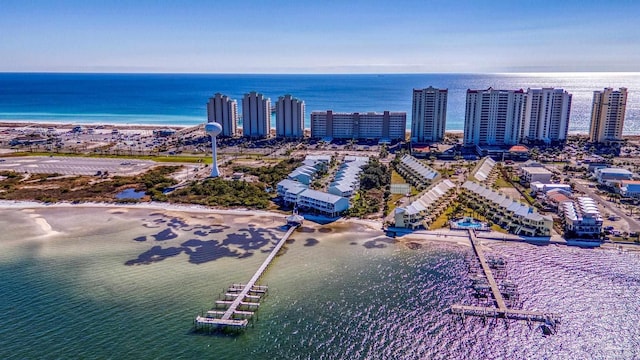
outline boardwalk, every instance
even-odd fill
[[[479,245],[474,230],[468,229],[469,234],[472,246],[478,258],[489,284],[496,303],[499,310],[504,312],[507,308],[506,307],[505,302],[491,271],[486,261],[483,251]]]
[[[497,308],[489,307],[455,305],[451,305],[450,312],[461,316],[477,316],[485,318],[489,317],[510,319],[513,320],[525,320],[529,322],[542,322],[552,327],[555,333],[555,326],[560,322],[560,318],[557,314],[532,311],[512,309],[507,308],[501,292],[483,253],[474,231],[469,229],[469,237],[473,248],[487,279],[497,306]]]
[[[236,329],[246,327],[248,322],[246,318],[254,313],[251,311],[241,311],[240,308],[252,310],[256,310],[259,306],[260,295],[266,293],[267,287],[255,285],[287,240],[298,227],[292,225],[278,242],[271,252],[249,281],[245,284],[233,284],[224,296],[234,300],[220,300],[216,301],[216,306],[228,307],[224,312],[218,311],[208,311],[207,317],[197,316],[195,320],[196,327],[217,328],[229,328]],[[244,317],[241,319],[235,319],[238,317]]]

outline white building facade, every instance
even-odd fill
[[[412,141],[421,142],[436,142],[444,140],[446,125],[446,118],[448,89],[439,89],[430,87],[425,89],[413,89],[412,113],[411,136]]]
[[[406,128],[406,113],[385,111],[382,113],[338,113],[329,110],[327,111],[316,111],[311,113],[311,137],[321,139],[327,138],[336,139],[361,139],[394,140],[404,140]]]
[[[546,88],[540,89],[528,89],[527,93],[523,129],[523,138],[529,141],[541,141],[545,143],[562,142],[566,141],[568,130],[571,105],[572,95],[562,89]]]
[[[243,134],[244,137],[257,138],[265,138],[269,136],[270,128],[271,106],[270,99],[254,91],[249,93],[245,94],[242,102]]]
[[[305,107],[304,101],[294,98],[290,95],[286,95],[279,98],[276,104],[276,136],[284,138],[302,138],[304,135],[304,129]]]
[[[611,88],[606,88],[602,91],[594,91],[592,106],[592,110],[590,128],[590,135],[589,140],[592,142],[597,142],[618,141],[622,140],[622,134],[625,117],[627,96],[627,88],[620,88],[618,91]]]
[[[217,93],[212,97],[210,98],[207,104],[207,118],[209,123],[216,122],[221,125],[222,129],[221,135],[224,137],[232,137],[236,135],[237,131],[238,110],[237,101],[229,98],[228,96]]]
[[[526,99],[526,93],[522,90],[497,90],[490,88],[486,90],[467,90],[464,132],[464,146],[472,146],[515,145],[521,141],[522,129]]]

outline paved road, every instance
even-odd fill
[[[126,160],[122,159],[88,158],[56,156],[52,157],[44,156],[30,156],[28,157],[12,157],[0,158],[0,171],[5,170],[11,170],[20,173],[56,173],[64,175],[94,175],[99,171],[103,172],[107,171],[112,175],[132,175],[144,172],[156,164],[155,162],[146,160]]]

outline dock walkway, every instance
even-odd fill
[[[298,227],[294,225],[289,228],[276,245],[249,281],[245,284],[234,284],[229,288],[229,292],[238,292],[225,295],[234,299],[232,300],[220,300],[216,301],[216,305],[228,306],[224,312],[220,311],[211,311],[206,314],[215,316],[217,317],[209,317],[197,316],[195,320],[196,327],[202,328],[217,329],[223,328],[240,329],[247,326],[250,311],[239,311],[239,307],[255,309],[259,306],[259,302],[255,301],[259,299],[259,296],[250,294],[265,294],[267,287],[256,285],[256,283],[264,273],[287,240]],[[240,319],[235,319],[233,315],[239,315],[246,318]]]
[[[478,258],[492,291],[493,296],[499,310],[503,312],[507,309],[504,299],[501,293],[490,269],[480,245],[477,240],[475,233],[472,229],[468,229],[470,240],[475,253]]]
[[[489,317],[500,318],[515,320],[525,320],[529,322],[542,322],[554,328],[560,321],[560,317],[556,314],[507,308],[503,296],[488,264],[479,243],[473,230],[468,229],[471,244],[484,272],[492,292],[497,308],[476,306],[452,305],[450,309],[450,313],[462,316],[477,316],[485,318]]]

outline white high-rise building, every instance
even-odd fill
[[[237,101],[229,98],[228,96],[217,93],[214,96],[210,98],[207,104],[207,114],[209,123],[216,122],[221,125],[222,129],[221,135],[225,137],[232,137],[236,135],[237,129],[238,110],[237,109]]]
[[[304,128],[305,106],[304,101],[294,98],[290,95],[280,96],[276,104],[276,137],[293,138],[302,138],[304,135]]]
[[[271,107],[270,99],[263,96],[263,95],[254,91],[244,95],[242,104],[243,132],[243,137],[258,138],[265,138],[269,136],[270,132]]]
[[[623,87],[615,91],[611,88],[606,88],[602,91],[594,91],[590,128],[590,136],[589,140],[592,142],[600,142],[617,141],[622,140],[622,134],[625,117],[627,94],[627,88]]]
[[[431,87],[424,89],[413,89],[412,115],[411,140],[418,142],[437,142],[443,140],[445,135],[448,89],[439,89]]]
[[[491,88],[485,90],[467,90],[464,135],[464,146],[483,145],[514,145],[521,141],[522,128],[526,99],[526,93],[522,90],[495,90]]]
[[[322,139],[326,138],[345,139],[366,139],[385,140],[389,141],[394,140],[404,140],[406,129],[406,112],[393,112],[385,111],[381,113],[369,112],[371,113],[334,113],[330,110],[324,112],[316,111],[311,113],[311,137]]]
[[[541,141],[547,143],[566,141],[568,130],[572,95],[562,89],[546,88],[540,89],[527,89],[527,95],[522,138],[531,141]]]

